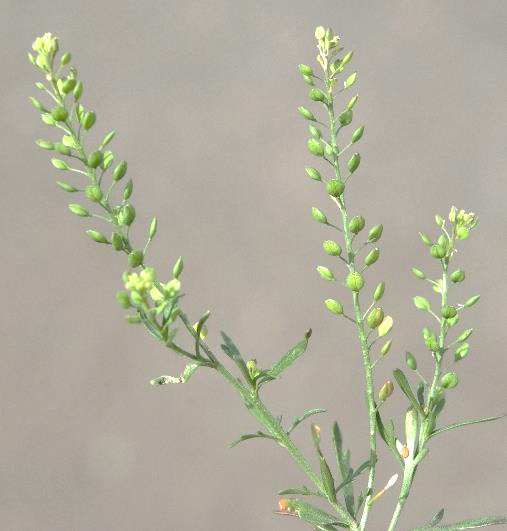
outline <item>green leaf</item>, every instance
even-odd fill
[[[431,436],[434,436],[440,433],[454,429],[464,426],[481,423],[494,421],[503,418],[507,416],[507,413],[502,415],[489,417],[473,420],[469,420],[456,423],[437,429],[432,432]]]
[[[394,377],[403,392],[407,397],[414,407],[420,414],[422,418],[425,418],[426,416],[419,402],[411,390],[410,385],[403,371],[399,369],[395,369],[393,372]]]
[[[312,409],[308,410],[301,416],[295,419],[291,426],[289,427],[287,431],[287,435],[289,435],[298,425],[311,416],[317,414],[326,412],[326,409],[317,408],[316,409]]]
[[[245,362],[240,353],[238,349],[229,337],[224,333],[226,332],[220,331],[221,335],[225,343],[221,345],[222,350],[231,358],[238,367],[248,383],[251,381],[250,375]]]
[[[392,420],[389,420],[387,424],[387,429],[383,423],[378,409],[376,413],[376,418],[377,428],[380,436],[391,450],[393,454],[403,468],[404,466],[404,462],[399,452],[396,447],[396,439],[394,435],[394,424]]]
[[[344,489],[344,498],[347,509],[351,515],[354,515],[354,495],[352,482],[347,480],[353,475],[353,470],[350,466],[350,451],[343,451],[342,440],[342,435],[338,424],[335,420],[333,427],[332,439],[335,450],[337,465],[339,471],[342,479],[342,483],[339,487]]]
[[[267,371],[268,375],[273,378],[278,378],[282,372],[295,362],[306,350],[310,336],[311,336],[312,331],[310,328],[305,334],[304,339],[298,343],[293,347],[277,362]]]
[[[428,525],[431,527],[435,527],[442,519],[444,514],[444,508],[442,508],[435,514]]]
[[[415,296],[413,299],[414,305],[419,309],[425,311],[429,311],[430,309],[430,304],[428,300],[424,297],[420,296]]]
[[[413,531],[457,531],[461,530],[472,529],[494,525],[503,524],[507,524],[507,518],[503,516],[489,516],[480,518],[465,520],[463,521],[436,527],[429,525],[413,529]]]
[[[323,497],[321,493],[317,492],[313,492],[309,490],[306,486],[304,486],[300,488],[290,488],[278,491],[277,495],[299,495],[318,496]]]
[[[369,469],[370,467],[370,460],[368,460],[364,462],[354,471],[353,472],[351,468],[351,474],[349,474],[349,477],[336,487],[336,492],[339,492],[343,487],[349,483],[353,482],[355,478],[359,476],[363,471]]]
[[[291,512],[278,512],[278,514],[285,514],[289,515],[294,514],[304,521],[316,526],[338,525],[343,523],[338,520],[336,516],[330,514],[325,512],[320,509],[315,507],[308,503],[300,500],[290,500],[291,504]],[[324,529],[328,529],[325,526]]]
[[[201,357],[200,351],[201,333],[204,325],[207,320],[210,316],[210,312],[208,309],[199,320],[197,324],[196,330],[195,343],[195,352],[197,357]]]
[[[238,439],[229,444],[229,448],[231,448],[244,441],[255,438],[264,438],[274,440],[276,440],[276,438],[260,431],[257,432],[252,434],[247,434],[243,435]]]
[[[319,458],[321,475],[325,492],[328,498],[331,502],[336,503],[337,501],[336,496],[336,492],[334,480],[328,464],[323,455],[321,454]]]

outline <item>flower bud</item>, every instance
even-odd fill
[[[39,102],[36,98],[32,97],[29,98],[35,108],[43,112],[48,112],[48,111],[41,102]]]
[[[353,118],[353,114],[352,110],[348,109],[347,109],[341,113],[338,118],[341,126],[345,126],[350,124],[351,123]]]
[[[314,81],[312,76],[307,75],[303,75],[303,80],[310,86],[314,86]]]
[[[412,267],[412,271],[415,276],[420,279],[424,280],[427,278],[425,274],[421,271],[418,269],[414,267]]]
[[[454,306],[446,305],[441,308],[441,316],[446,319],[450,319],[456,316],[457,312],[456,308]]]
[[[59,181],[58,180],[56,184],[63,190],[67,192],[75,192],[79,191],[78,189],[71,185],[67,183]]]
[[[439,245],[432,245],[432,246],[430,250],[430,254],[435,258],[441,259],[441,258],[445,257],[446,253],[446,249]]]
[[[361,139],[363,135],[364,130],[364,126],[362,126],[357,129],[356,129],[352,135],[352,143],[355,143]]]
[[[66,162],[62,160],[54,158],[53,159],[52,157],[51,162],[55,168],[65,171],[70,169],[70,168]]]
[[[473,331],[473,328],[472,328],[465,330],[456,340],[457,343],[462,342],[469,338]]]
[[[379,283],[376,288],[373,295],[373,300],[376,302],[381,299],[384,293],[385,289],[385,284],[383,281]]]
[[[387,380],[381,388],[379,392],[379,399],[382,403],[383,402],[393,394],[394,390],[394,385],[392,381],[388,380]]]
[[[129,203],[127,203],[123,208],[121,213],[120,214],[119,219],[120,223],[129,226],[132,224],[136,216],[136,213],[134,207]]]
[[[380,350],[380,356],[382,357],[386,355],[390,349],[393,340],[389,339],[382,347]]]
[[[414,305],[419,309],[425,311],[429,311],[430,309],[430,304],[428,300],[424,297],[420,296],[415,296],[413,299]]]
[[[445,249],[447,251],[449,248],[449,244],[450,244],[449,240],[446,235],[442,234],[443,235],[440,235],[437,241],[438,245]]]
[[[341,195],[343,192],[345,188],[344,184],[341,180],[337,179],[333,179],[329,181],[328,181],[326,185],[326,190],[329,195],[333,197],[337,197]]]
[[[359,215],[358,216],[354,216],[350,221],[348,225],[348,228],[352,233],[357,234],[363,229],[365,225],[365,221],[363,217]]]
[[[300,64],[299,63],[298,68],[301,74],[308,76],[313,76],[313,71],[311,67],[307,65],[303,64]]]
[[[406,363],[409,368],[415,371],[416,369],[417,371],[417,361],[413,354],[410,352],[406,352]]]
[[[350,173],[354,173],[359,166],[361,158],[360,154],[358,153],[354,153],[348,162],[348,168],[350,172]]]
[[[321,26],[318,26],[315,30],[315,38],[319,39],[319,40],[323,39],[326,33],[325,29]]]
[[[71,55],[68,51],[61,56],[60,61],[61,66],[64,66],[70,62],[71,58]]]
[[[456,235],[458,239],[463,240],[468,239],[469,235],[469,231],[467,228],[463,227],[457,227],[456,231]]]
[[[114,181],[118,181],[122,179],[126,173],[127,169],[127,162],[123,159],[115,168],[113,173],[113,177]]]
[[[154,237],[156,233],[157,227],[157,218],[153,218],[149,229],[149,238],[151,241]]]
[[[348,102],[347,107],[348,109],[352,109],[355,105],[358,99],[358,95],[356,95]]]
[[[111,238],[112,246],[114,250],[119,251],[123,250],[124,246],[124,243],[122,238],[120,234],[116,232],[113,232]]]
[[[67,146],[61,143],[55,143],[54,145],[54,149],[59,153],[63,155],[68,156],[71,154],[71,149]]]
[[[309,93],[309,98],[314,101],[326,102],[327,100],[326,95],[320,90],[316,88],[312,88]]]
[[[63,107],[58,105],[54,107],[51,111],[51,115],[54,120],[58,122],[63,122],[67,119],[68,115],[68,111]]]
[[[69,207],[68,205],[70,211],[78,216],[83,217],[89,217],[90,215],[89,211],[84,207],[82,205],[76,204],[69,204]]]
[[[133,181],[130,179],[125,186],[123,194],[123,198],[126,202],[129,199],[132,193],[133,189]]]
[[[437,225],[441,228],[443,227],[444,223],[444,222],[443,218],[439,215],[435,215],[435,221]]]
[[[468,343],[464,343],[458,347],[455,352],[454,358],[455,362],[457,362],[461,360],[468,354],[469,349],[469,345]]]
[[[379,240],[382,234],[383,230],[383,226],[382,224],[378,224],[371,228],[368,234],[368,242],[375,242]]]
[[[319,139],[322,137],[322,132],[316,127],[310,124],[309,127],[309,131],[312,136],[313,137],[318,140]]]
[[[184,265],[182,257],[180,256],[177,260],[174,266],[172,271],[173,275],[174,278],[178,278],[183,270]]]
[[[88,157],[87,161],[87,165],[91,168],[95,169],[96,168],[102,163],[103,159],[103,155],[101,151],[97,150],[91,153]]]
[[[347,286],[351,291],[358,292],[361,290],[364,285],[364,280],[362,276],[359,272],[352,272],[347,276],[346,283]]]
[[[301,107],[298,107],[298,111],[302,117],[308,120],[313,121],[317,121],[317,120],[311,111],[303,106],[299,106]]]
[[[464,303],[464,307],[470,307],[472,306],[479,300],[480,296],[481,295],[477,295],[470,298]]]
[[[82,121],[82,125],[85,130],[88,130],[95,124],[96,120],[96,116],[95,112],[92,111],[88,111],[83,117]]]
[[[314,180],[319,181],[323,180],[322,179],[321,174],[315,168],[311,167],[305,167],[305,170],[309,177]]]
[[[327,240],[323,242],[323,247],[326,254],[333,256],[340,256],[342,251],[340,245],[335,242],[331,240]]]
[[[125,316],[126,321],[130,324],[136,324],[141,323],[141,319],[139,315],[129,315]]]
[[[364,262],[366,266],[370,266],[374,264],[378,259],[380,254],[380,252],[379,248],[375,248],[370,251],[366,257],[365,256]]]
[[[454,372],[450,372],[443,375],[440,382],[441,386],[445,388],[446,389],[451,389],[457,386],[459,382],[458,375]]]
[[[94,230],[89,229],[85,231],[88,236],[96,242],[99,243],[109,244],[110,243],[105,236],[101,233]]]
[[[312,207],[312,214],[314,219],[319,222],[325,224],[327,224],[327,218],[325,214],[317,208],[316,207]]]
[[[324,301],[324,303],[328,310],[337,315],[339,315],[343,314],[343,308],[341,304],[337,301],[333,299],[328,299]]]
[[[331,270],[328,268],[324,266],[317,266],[317,271],[321,277],[322,278],[329,281],[336,280]]]
[[[83,90],[83,83],[80,81],[78,81],[73,91],[73,97],[76,102],[79,100],[82,94]]]
[[[132,306],[131,305],[129,294],[125,291],[118,291],[116,295],[116,299],[118,303],[121,307],[126,309]]]
[[[85,194],[88,199],[93,202],[100,202],[103,196],[102,192],[99,186],[97,185],[92,185],[94,184],[87,186],[85,190]]]
[[[377,328],[382,322],[384,319],[384,312],[382,308],[381,307],[377,307],[372,310],[369,314],[367,318],[367,323],[370,328],[373,329]]]
[[[379,337],[383,337],[389,333],[393,326],[393,318],[390,316],[386,316],[382,322],[378,327],[378,333]]]
[[[323,157],[325,152],[323,147],[321,143],[317,140],[313,138],[310,138],[307,143],[308,151],[309,149],[310,153],[316,156]]]
[[[357,77],[357,72],[353,72],[345,81],[344,83],[344,87],[345,89],[355,84]]]
[[[40,147],[43,149],[49,150],[53,150],[55,147],[55,145],[51,142],[47,141],[43,139],[38,139],[35,143]]]
[[[143,251],[139,250],[134,250],[132,251],[131,251],[128,257],[128,263],[131,268],[135,268],[141,265],[143,261],[144,257]]]
[[[462,282],[465,278],[465,272],[462,270],[457,270],[453,272],[450,277],[452,281],[452,282],[457,283]]]
[[[51,126],[55,126],[56,122],[50,113],[43,113],[41,116],[41,120],[47,125]]]
[[[426,245],[431,246],[433,245],[433,243],[429,237],[425,234],[421,232],[419,232],[419,235],[421,239]]]
[[[70,92],[75,88],[76,84],[76,80],[71,78],[63,81],[61,88],[63,93],[66,94]]]

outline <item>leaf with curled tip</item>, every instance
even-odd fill
[[[507,524],[507,518],[502,516],[490,516],[476,519],[471,519],[441,526],[436,526],[428,525],[413,529],[413,531],[458,531],[462,530],[473,529],[495,525],[503,524]]]

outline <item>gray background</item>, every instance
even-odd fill
[[[344,288],[321,281],[314,266],[333,263],[322,254],[321,241],[333,234],[310,219],[312,204],[335,215],[320,186],[304,176],[303,165],[314,162],[306,151],[307,125],[297,116],[296,107],[306,103],[307,88],[298,75],[296,64],[315,61],[314,26],[330,24],[354,52],[360,96],[354,123],[367,125],[359,147],[364,159],[349,189],[349,209],[366,217],[368,225],[383,222],[382,258],[367,276],[367,293],[383,278],[388,282],[383,306],[395,319],[393,348],[376,372],[377,387],[402,365],[406,348],[416,353],[423,371],[429,376],[432,364],[420,340],[420,329],[432,321],[411,305],[415,293],[437,298],[409,272],[413,264],[436,276],[438,267],[416,235],[420,229],[436,236],[433,214],[446,214],[451,204],[479,213],[482,221],[455,261],[467,270],[467,281],[452,293],[455,303],[480,291],[482,302],[466,314],[459,328],[475,326],[469,357],[458,366],[462,384],[451,392],[442,423],[505,412],[506,283],[505,134],[506,2],[325,1],[105,2],[2,2],[0,119],[3,133],[1,158],[2,308],[0,483],[1,530],[232,530],[305,529],[305,523],[273,515],[279,489],[303,484],[305,478],[282,449],[266,441],[252,441],[229,451],[226,445],[240,434],[258,429],[232,390],[213,373],[198,372],[187,386],[150,387],[149,379],[165,373],[178,374],[183,364],[138,327],[126,325],[114,297],[126,265],[125,257],[87,240],[82,231],[103,226],[70,215],[65,204],[76,200],[53,184],[66,176],[50,166],[49,154],[33,145],[36,137],[56,138],[27,100],[39,75],[25,58],[34,38],[49,30],[61,38],[61,49],[71,51],[85,85],[84,104],[97,111],[96,142],[113,127],[119,132],[112,145],[117,157],[128,159],[138,217],[132,234],[139,243],[153,214],[159,218],[159,235],[150,249],[149,260],[163,275],[181,253],[185,257],[184,307],[192,319],[211,308],[209,342],[218,349],[220,328],[227,330],[244,352],[268,366],[311,326],[314,332],[307,355],[264,394],[268,404],[288,420],[311,406],[329,409],[319,420],[326,440],[333,420],[339,419],[356,466],[368,457],[361,363],[353,327],[326,312],[321,301],[331,295],[346,301]],[[431,452],[419,473],[399,529],[422,524],[444,505],[448,520],[505,512],[506,421],[452,431],[431,441]],[[394,506],[398,485],[374,506],[371,528],[381,530]],[[378,488],[398,469],[392,455],[380,446]],[[400,428],[406,404],[398,389],[384,409]],[[313,460],[307,424],[294,435]]]

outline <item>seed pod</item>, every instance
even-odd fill
[[[388,380],[387,380],[381,388],[379,392],[379,396],[380,402],[383,402],[393,394],[394,390],[394,385],[392,381]]]
[[[352,233],[357,234],[363,229],[365,225],[365,221],[363,217],[359,215],[358,216],[354,216],[350,221],[348,225],[348,228]]]
[[[325,94],[320,90],[316,88],[312,88],[309,93],[309,98],[314,101],[326,102],[327,99]]]
[[[55,143],[54,145],[54,149],[59,153],[62,155],[69,156],[71,153],[71,149],[67,146],[61,143]]]
[[[417,371],[417,361],[413,354],[410,352],[406,352],[406,363],[409,368],[415,371],[416,369]]]
[[[383,231],[383,227],[382,223],[377,225],[373,226],[370,230],[368,234],[368,242],[374,242],[378,241],[381,237]]]
[[[173,275],[174,278],[178,278],[183,270],[184,265],[182,257],[180,256],[177,260],[174,266],[172,271]]]
[[[312,76],[307,75],[303,75],[303,79],[308,85],[313,86],[314,86],[314,81]]]
[[[347,276],[346,283],[347,286],[351,291],[358,292],[361,290],[364,285],[364,280],[362,276],[359,272],[352,272]]]
[[[385,289],[385,284],[383,281],[379,283],[376,288],[373,295],[373,300],[376,302],[381,299],[384,293]]]
[[[466,330],[457,338],[456,342],[462,342],[469,338],[473,331],[473,328],[471,328]]]
[[[50,113],[44,113],[41,115],[41,119],[46,125],[53,126],[57,123],[56,122]]]
[[[67,119],[68,115],[68,112],[64,107],[60,106],[55,106],[51,111],[51,115],[54,120],[59,122],[63,122]]]
[[[63,190],[67,192],[75,192],[79,191],[78,189],[71,185],[67,183],[59,181],[57,181],[56,184]]]
[[[66,94],[70,92],[75,88],[76,84],[76,80],[71,78],[72,79],[67,79],[63,81],[61,88],[63,93]]]
[[[460,269],[461,270],[457,270],[452,273],[450,279],[451,277],[452,282],[457,283],[462,282],[465,278],[465,273],[464,271]]]
[[[440,259],[446,256],[446,249],[439,245],[432,245],[431,249],[430,250],[430,254],[435,258]]]
[[[82,94],[83,90],[83,83],[80,81],[78,81],[73,91],[73,97],[76,102],[79,100]]]
[[[331,240],[327,240],[323,242],[323,247],[326,254],[333,256],[340,256],[342,251],[340,245],[335,242]]]
[[[61,66],[64,66],[70,62],[71,58],[71,55],[68,51],[61,56],[60,61]]]
[[[431,246],[433,245],[433,243],[429,237],[425,234],[421,232],[419,232],[419,235],[421,239],[426,245]]]
[[[308,76],[313,76],[313,71],[311,67],[307,65],[303,64],[300,64],[299,63],[298,68],[301,74]]]
[[[325,214],[317,208],[316,207],[312,207],[312,215],[315,220],[321,223],[326,224],[327,224],[327,218]]]
[[[341,113],[338,118],[339,118],[339,123],[343,126],[349,125],[352,121],[353,117],[353,113],[351,109],[347,109]]]
[[[378,328],[378,333],[379,337],[382,337],[388,334],[392,328],[393,324],[393,318],[390,316],[386,316]]]
[[[299,106],[301,107],[298,107],[298,111],[302,117],[308,120],[313,121],[317,121],[317,120],[311,111],[303,106]]]
[[[441,316],[445,318],[446,319],[450,319],[456,316],[457,312],[456,308],[454,306],[446,305],[441,308]]]
[[[315,168],[311,167],[305,167],[305,170],[309,177],[314,180],[319,181],[323,180],[322,179],[321,174]]]
[[[420,296],[415,296],[413,299],[414,305],[419,309],[425,311],[429,311],[430,309],[430,304],[428,300],[424,297]]]
[[[348,109],[352,109],[355,105],[358,99],[358,95],[356,95],[348,102],[347,107]]]
[[[467,300],[464,304],[464,307],[470,307],[472,306],[479,300],[480,296],[481,295],[475,295]]]
[[[357,77],[357,72],[355,72],[349,76],[348,77],[345,81],[344,83],[344,87],[345,89],[355,84]]]
[[[143,251],[139,250],[134,250],[132,251],[131,251],[128,257],[128,263],[131,268],[135,268],[141,265],[143,261],[144,257]]]
[[[309,127],[309,131],[312,136],[313,137],[318,140],[319,139],[322,137],[322,134],[320,130],[316,127],[310,124]]]
[[[380,356],[382,357],[386,355],[390,349],[393,340],[391,339],[389,339],[382,347],[380,350]]]
[[[442,228],[444,224],[444,220],[443,219],[440,215],[436,214],[435,217],[435,221],[437,225],[441,228]]]
[[[464,343],[458,347],[455,352],[454,358],[456,362],[460,361],[461,360],[468,354],[469,349],[469,345],[468,343]]]
[[[98,243],[110,244],[108,243],[110,243],[105,236],[101,233],[94,230],[89,229],[85,231],[88,236],[93,240]]]
[[[149,238],[151,241],[154,237],[156,233],[157,227],[157,218],[153,218],[149,229]]]
[[[78,216],[83,217],[89,217],[90,215],[89,211],[84,207],[82,205],[76,204],[69,204],[68,206],[69,210]]]
[[[414,267],[412,267],[412,271],[415,276],[420,279],[424,280],[427,278],[425,274],[421,271],[418,269]]]
[[[124,246],[124,243],[122,238],[120,234],[116,232],[113,232],[111,238],[112,246],[114,250],[119,251],[123,250]]]
[[[329,144],[325,144],[325,154],[329,156],[329,157],[333,157],[333,156],[336,152],[334,148]]]
[[[95,112],[92,111],[88,111],[84,116],[82,121],[83,129],[88,130],[95,124],[96,120],[96,116]]]
[[[130,324],[136,324],[141,323],[141,317],[138,315],[129,315],[125,316],[126,321]]]
[[[30,97],[29,99],[35,108],[43,112],[48,112],[44,105],[35,98],[34,97]]]
[[[313,138],[310,138],[307,143],[308,151],[309,149],[310,153],[316,156],[323,157],[325,152],[323,147],[321,143],[317,140]]]
[[[94,184],[87,186],[85,190],[85,194],[88,199],[93,202],[100,202],[103,196],[102,192],[99,186],[97,185],[92,185]]]
[[[369,314],[367,318],[367,323],[370,328],[373,329],[377,328],[382,322],[384,318],[384,312],[382,308],[381,307],[377,307],[372,310]]]
[[[89,154],[87,161],[87,165],[91,168],[95,169],[96,168],[102,163],[103,159],[103,155],[101,151],[97,150],[96,150]]]
[[[329,195],[333,197],[339,197],[344,192],[345,186],[343,182],[341,180],[337,179],[331,179],[326,185],[326,190]]]
[[[341,304],[337,301],[333,299],[328,299],[324,301],[324,303],[328,310],[337,315],[339,315],[343,314],[343,308]]]
[[[357,129],[356,129],[352,135],[352,143],[355,143],[361,139],[363,135],[364,130],[364,126],[362,126]]]
[[[451,389],[457,386],[459,382],[458,375],[454,372],[450,372],[443,375],[440,382],[441,386],[445,388],[446,389]]]
[[[378,248],[373,248],[364,259],[364,263],[366,266],[370,266],[374,264],[378,259],[380,254],[380,249]]]
[[[136,216],[136,213],[134,207],[129,203],[127,203],[123,208],[119,218],[120,223],[129,226],[132,224]]]
[[[52,142],[47,141],[43,139],[38,139],[35,143],[40,147],[43,149],[49,150],[53,150],[55,146],[54,145]]]
[[[317,271],[321,277],[322,278],[329,281],[336,280],[334,276],[334,275],[330,269],[324,266],[317,266]]]
[[[359,166],[361,158],[360,154],[358,153],[354,153],[348,162],[348,168],[350,172],[350,173],[354,173]]]
[[[53,159],[52,157],[51,162],[55,168],[65,171],[70,169],[70,168],[66,162],[62,160],[54,158]]]
[[[125,291],[118,291],[116,295],[116,299],[118,303],[121,307],[126,309],[132,306],[131,305],[129,294]]]
[[[127,183],[124,189],[123,195],[123,199],[126,201],[129,199],[132,193],[133,189],[133,181],[130,179]]]

